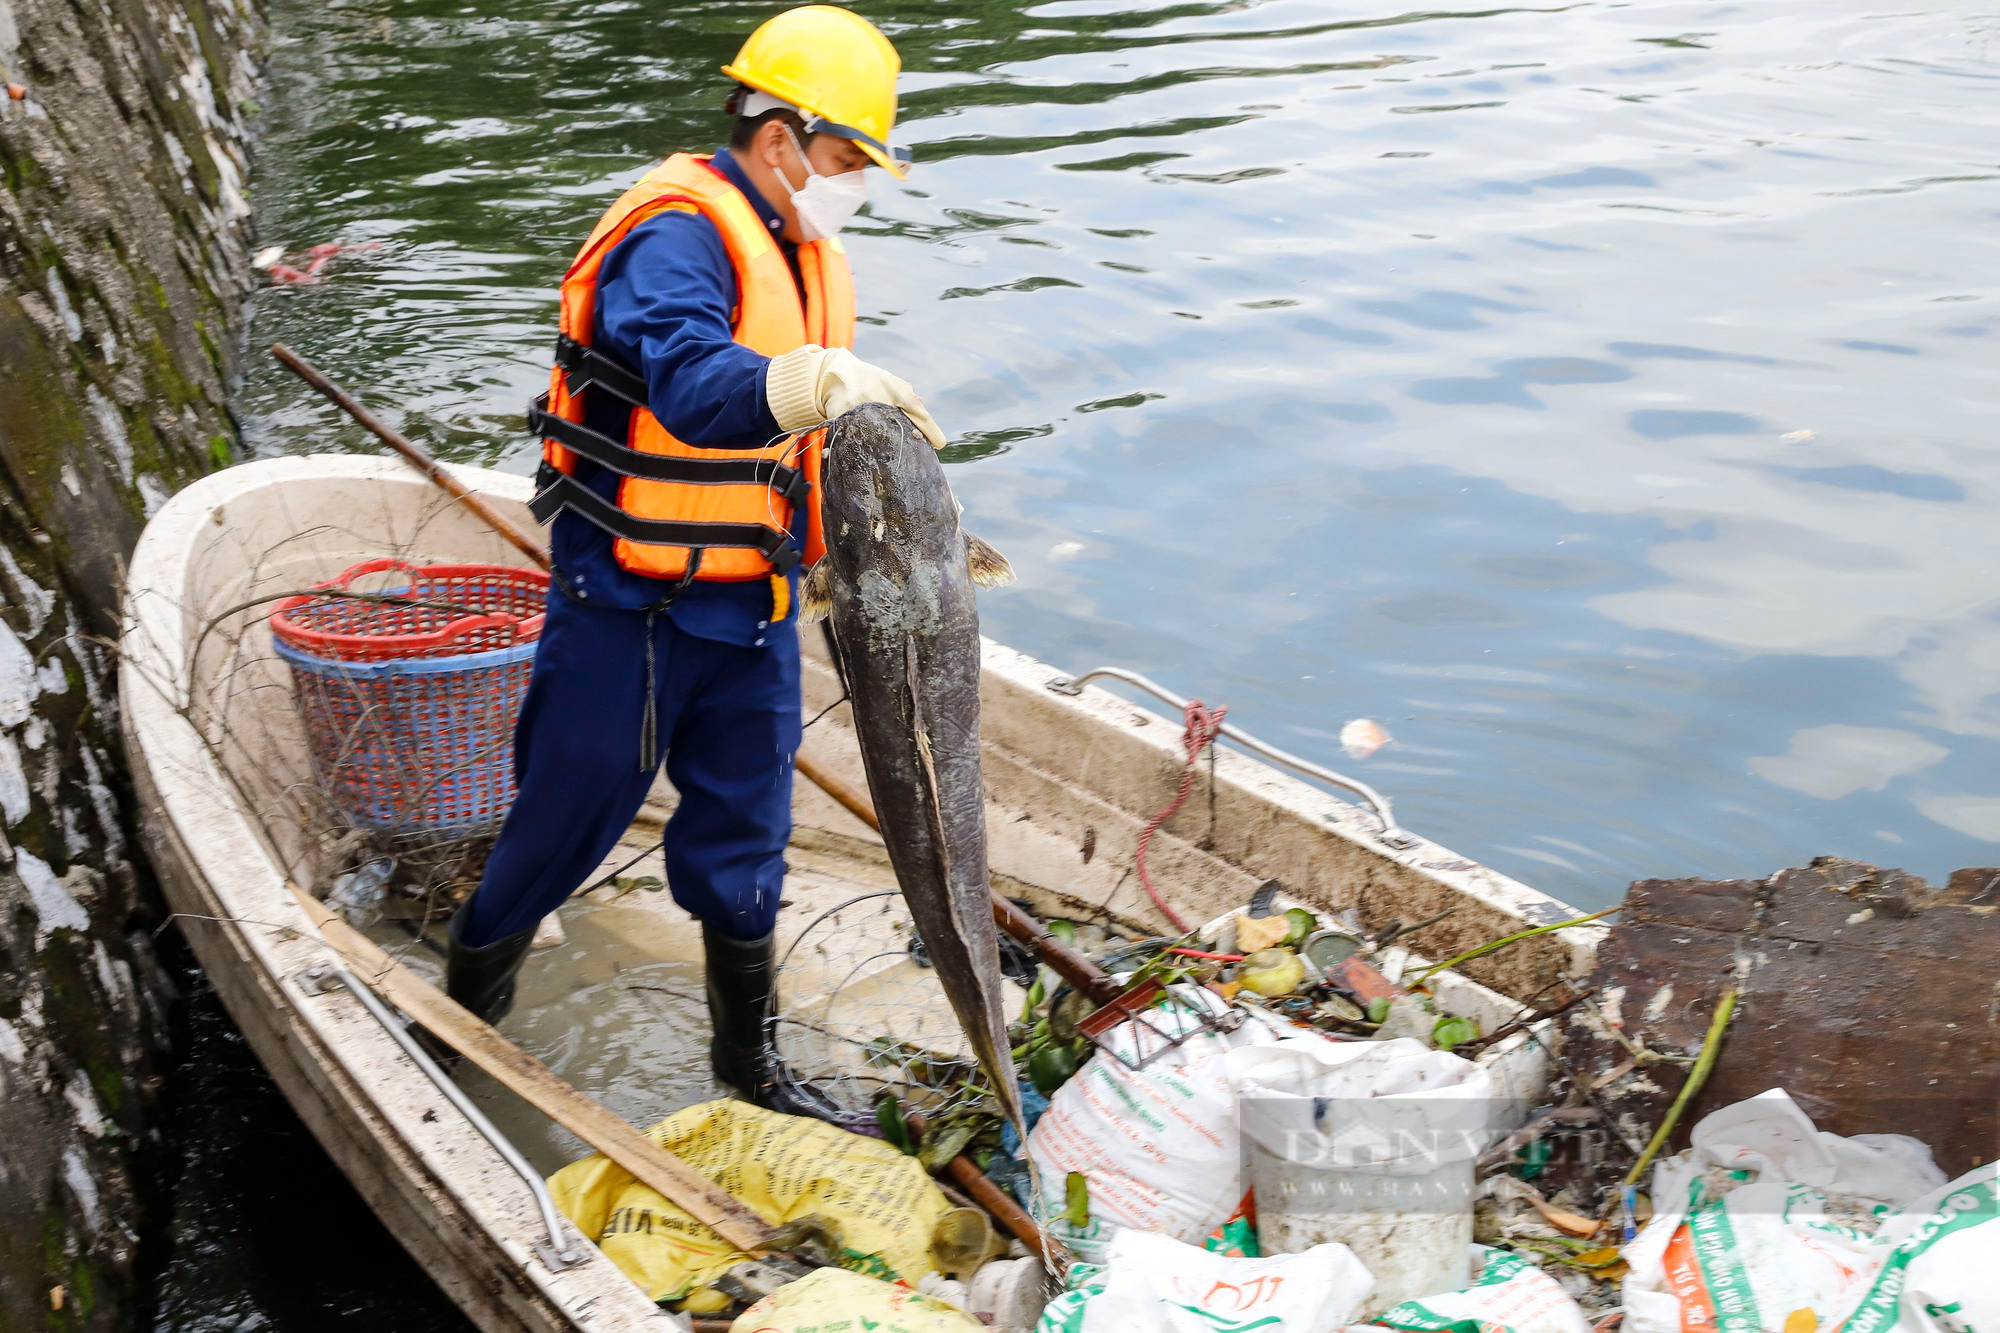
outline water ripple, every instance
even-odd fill
[[[850,238],[865,317],[859,350],[917,383],[956,441],[948,456],[972,522],[1018,555],[1022,584],[984,602],[988,632],[1067,666],[1114,660],[1232,705],[1247,726],[1324,758],[1344,717],[1382,716],[1408,747],[1390,784],[1410,822],[1465,853],[1592,906],[1640,874],[1758,874],[1818,852],[1898,856],[1929,875],[1995,855],[1983,821],[2000,791],[2000,597],[1980,572],[2000,565],[2000,417],[1990,373],[2000,176],[1993,19],[1954,11],[1883,13],[1857,0],[1417,8],[1280,0],[885,3],[870,8],[905,54],[905,127],[922,165],[906,184],[879,181]],[[766,4],[274,0],[277,85],[253,188],[266,244],[381,241],[310,286],[260,295],[252,343],[291,341],[428,444],[455,457],[530,468],[520,406],[545,375],[556,280],[601,207],[665,150],[711,147],[724,133],[714,72]],[[240,407],[260,451],[367,445],[277,371],[253,364]],[[1888,730],[1949,754],[1852,789],[1770,779]]]

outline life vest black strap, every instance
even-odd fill
[[[554,363],[565,372],[566,383],[571,394],[579,394],[592,385],[597,385],[634,406],[649,407],[647,383],[642,377],[611,358],[566,335],[558,335]]]
[[[534,401],[527,414],[530,433],[552,440],[580,456],[623,475],[657,481],[701,485],[753,484],[768,487],[775,495],[795,506],[803,504],[812,486],[802,471],[771,458],[708,459],[684,458],[642,452],[584,426],[547,413],[545,395]]]
[[[783,576],[799,565],[801,557],[786,532],[759,524],[648,519],[631,515],[566,474],[558,473],[530,503],[531,511],[539,522],[548,523],[560,509],[567,508],[614,536],[643,544],[680,546],[696,550],[712,547],[755,549]]]

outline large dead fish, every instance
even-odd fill
[[[979,730],[980,643],[973,587],[1011,582],[1012,571],[996,550],[964,532],[940,460],[899,410],[866,404],[840,417],[828,430],[821,498],[827,552],[803,590],[803,618],[827,620],[840,660],[870,791],[891,861],[922,942],[973,1050],[1010,1119],[1020,1123],[1018,1091],[1006,1031],[997,936],[988,883]]]

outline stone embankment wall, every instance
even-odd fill
[[[0,376],[0,941],[0,1330],[114,1328],[131,1324],[140,1199],[160,1161],[154,1113],[166,1061],[169,982],[152,955],[151,937],[164,915],[132,841],[133,814],[119,756],[112,652],[123,565],[146,515],[189,479],[230,461],[237,437],[227,404],[248,281],[247,133],[261,63],[262,25],[254,0],[0,0]]]

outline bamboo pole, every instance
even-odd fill
[[[270,348],[274,357],[428,477],[436,486],[450,494],[545,571],[551,567],[550,555],[535,538],[512,523],[414,443],[379,420],[370,411],[311,364],[280,342]]]

